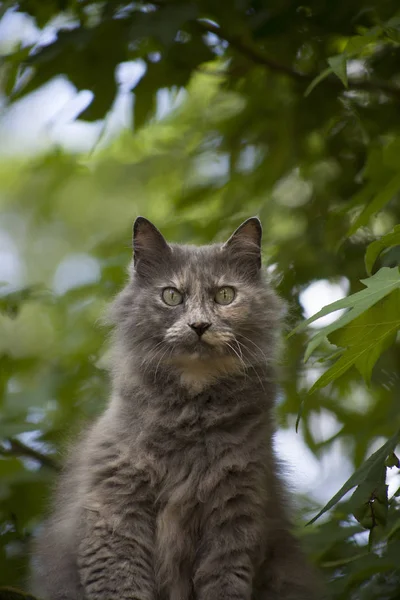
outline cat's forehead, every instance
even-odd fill
[[[226,274],[226,261],[223,259],[222,246],[217,244],[210,246],[184,246],[180,245],[172,246],[172,267],[174,276],[184,287],[196,287],[199,283],[218,284],[221,279]]]

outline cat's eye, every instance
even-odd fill
[[[234,300],[235,296],[235,292],[233,288],[228,286],[223,286],[225,287],[220,288],[217,292],[214,299],[216,303],[223,305],[227,305],[229,304]]]
[[[170,287],[163,289],[162,296],[162,298],[165,303],[170,306],[176,306],[182,303],[183,301],[183,296],[176,288]]]

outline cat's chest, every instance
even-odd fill
[[[143,449],[157,482],[157,494],[161,504],[172,510],[172,506],[176,505],[181,513],[192,510],[195,505],[200,505],[213,495],[221,481],[229,476],[232,471],[245,470],[247,462],[254,459],[254,453],[250,452],[255,440],[260,437],[259,416],[251,411],[241,412],[233,403],[227,408],[207,399],[202,403],[188,403],[177,411],[162,415],[153,429],[149,429],[143,441]],[[261,438],[265,435],[261,431]]]
[[[212,403],[212,398],[202,402],[191,402],[169,411],[160,411],[147,431],[143,439],[143,446],[154,464],[158,466],[159,475],[161,480],[174,478],[178,481],[194,473],[198,475],[209,468],[226,448],[226,437],[224,433],[227,418],[224,410]]]

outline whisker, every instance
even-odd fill
[[[245,363],[242,357],[229,342],[225,342],[225,345],[232,350],[239,360],[242,365],[243,365],[243,373],[246,377],[247,372],[247,368]]]
[[[154,364],[154,362],[163,351],[164,347],[160,345],[162,344],[158,344],[159,348],[152,352],[150,356],[146,356],[142,362],[141,366],[144,366],[143,374],[145,375]]]
[[[253,370],[257,377],[259,381],[260,385],[264,392],[265,392],[265,389],[261,378],[254,365],[249,365],[249,369],[250,368]],[[257,355],[253,353],[247,348],[246,349],[247,351],[256,358],[257,358]],[[234,340],[237,344],[240,349],[241,347],[241,345],[239,341],[235,338]]]
[[[156,350],[163,344],[164,344],[164,340],[162,340],[153,347],[155,348],[152,348],[152,354],[151,359],[155,358],[156,355],[157,357],[158,352],[155,353]],[[145,356],[143,360],[142,361],[141,365],[142,367],[144,363],[149,360],[149,358]]]
[[[261,354],[265,360],[267,363],[268,361],[268,360],[265,354],[261,348],[253,341],[249,338],[240,333],[236,334],[249,342],[254,345]]]
[[[157,374],[160,364],[162,360],[165,356],[170,349],[171,351],[171,348],[167,346],[167,347],[164,352],[161,356],[157,364],[157,366],[154,375],[154,380],[156,380]]]

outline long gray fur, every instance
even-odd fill
[[[110,313],[116,326],[112,375],[113,393],[106,410],[75,446],[59,483],[52,512],[38,541],[33,562],[34,592],[46,600],[321,600],[319,585],[292,535],[287,500],[272,447],[274,428],[273,411],[275,394],[274,365],[282,306],[269,286],[260,267],[261,225],[255,217],[245,222],[226,243],[200,247],[168,244],[157,229],[147,220],[139,216],[134,225],[134,257],[127,286],[117,298]],[[162,301],[162,289],[171,285],[183,293],[184,303],[171,308]],[[229,305],[218,305],[213,299],[218,288],[228,285],[237,290],[235,300]],[[200,321],[212,324],[200,339],[188,324]]]

